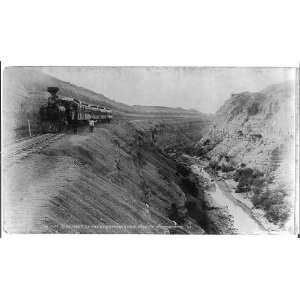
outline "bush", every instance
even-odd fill
[[[174,202],[173,204],[172,202],[171,207],[168,212],[168,215],[169,219],[174,221],[179,224],[181,224],[183,220],[184,219],[180,217],[177,206]]]
[[[267,182],[266,178],[265,178],[261,176],[259,177],[257,177],[253,178],[252,183],[252,190],[254,194],[258,194],[261,193],[266,186]]]
[[[185,177],[190,175],[191,171],[190,168],[182,164],[178,164],[177,167],[177,172],[183,176]]]
[[[257,192],[256,190],[251,198],[251,200],[253,204],[256,208],[264,208],[264,204],[270,196],[268,189],[267,191],[257,190]]]
[[[219,168],[218,163],[217,161],[212,160],[210,161],[209,162],[209,167],[213,170],[217,170]]]
[[[256,115],[259,111],[259,103],[256,102],[254,103],[249,107],[248,108],[248,114],[251,115]]]
[[[238,182],[236,190],[237,193],[240,193],[252,191],[253,193],[251,199],[254,207],[263,209],[265,213],[266,218],[271,222],[275,224],[282,224],[288,219],[290,212],[290,208],[288,204],[285,200],[287,193],[283,187],[277,187],[272,189],[268,188],[269,184],[273,182],[273,178],[270,176],[265,176],[262,172],[248,168],[240,168],[235,172],[234,176],[234,180]]]
[[[181,185],[184,191],[197,198],[199,190],[198,192],[198,190],[197,183],[191,179],[187,177],[186,177],[181,180]]]
[[[290,215],[290,208],[288,204],[286,203],[282,203],[280,204],[273,204],[269,209],[266,213],[265,215],[267,219],[275,224],[283,224],[286,222]]]
[[[235,191],[237,193],[245,193],[250,191],[251,190],[250,185],[242,183],[239,183]]]
[[[163,180],[169,181],[169,178],[170,174],[165,170],[161,168],[159,170],[158,168],[158,173]]]
[[[264,188],[256,190],[253,195],[251,199],[252,203],[256,208],[260,208],[264,210],[266,218],[271,222],[275,224],[283,224],[288,218],[290,214],[290,205],[286,202],[285,198],[287,195],[286,191],[282,190],[284,189],[280,187],[272,190],[264,187]]]
[[[235,173],[233,179],[238,182],[238,184],[236,192],[240,193],[242,192],[246,192],[250,191],[250,188],[252,184],[253,180],[253,170],[250,168],[241,168],[243,169],[238,169]]]
[[[222,164],[221,167],[221,171],[227,173],[225,172],[230,172],[235,170],[235,168],[233,166],[229,165]]]
[[[139,150],[138,149],[133,157],[133,160],[137,166],[141,168],[146,165],[146,161],[141,151]]]

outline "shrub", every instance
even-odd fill
[[[253,204],[256,208],[264,208],[264,202],[268,199],[270,195],[268,190],[264,191],[263,191],[259,189],[257,190],[256,190],[251,198],[251,200]]]
[[[252,190],[254,194],[258,194],[262,192],[262,191],[265,187],[267,182],[266,183],[266,178],[265,178],[261,176],[257,177],[254,177],[252,181]]]
[[[235,170],[235,168],[233,166],[229,165],[222,164],[221,167],[221,171],[224,172],[230,172]]]
[[[250,187],[253,181],[253,170],[250,168],[241,168],[243,169],[238,169],[235,173],[233,179],[238,182],[237,190],[236,191],[237,193],[246,192],[250,191]]]
[[[186,177],[181,179],[181,185],[184,191],[197,198],[199,190],[198,192],[198,190],[197,183],[190,178]]]
[[[282,224],[286,221],[289,216],[290,212],[290,208],[288,204],[285,200],[287,193],[283,187],[277,187],[272,189],[268,188],[269,184],[273,182],[274,178],[270,175],[265,176],[262,172],[248,168],[240,168],[235,172],[234,176],[234,180],[238,182],[236,190],[237,193],[240,193],[252,191],[253,193],[251,199],[254,207],[263,209],[265,213],[266,218],[271,222],[275,224]]]
[[[133,160],[137,166],[141,168],[146,165],[146,161],[141,151],[139,150],[138,149],[133,157]]]
[[[254,103],[249,107],[248,108],[248,114],[251,115],[256,115],[259,111],[259,103]]]
[[[209,163],[209,167],[213,170],[217,170],[219,166],[218,167],[218,162],[213,160],[210,160]]]
[[[210,144],[210,139],[208,139],[202,144],[205,146]]]
[[[249,192],[251,189],[249,184],[246,184],[239,182],[235,191],[237,193],[242,193]]]
[[[170,208],[168,214],[169,219],[174,221],[179,224],[180,222],[181,224],[181,218],[180,218],[177,206],[175,203],[172,203]]]
[[[275,224],[283,224],[288,218],[290,214],[290,205],[286,202],[285,197],[287,196],[287,192],[281,187],[276,188],[271,190],[264,185],[262,189],[257,189],[254,193],[251,199],[253,205],[257,208],[261,208],[265,211],[265,215],[267,219]]]
[[[265,215],[268,220],[276,224],[283,224],[286,222],[290,215],[290,206],[286,203],[282,203],[280,204],[274,204],[267,210]]]
[[[177,167],[177,172],[183,176],[185,177],[190,175],[191,171],[190,168],[189,168],[186,166],[182,164],[178,164]]]

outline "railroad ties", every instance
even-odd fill
[[[3,147],[3,161],[6,168],[12,163],[25,157],[31,154],[39,151],[43,149],[53,142],[59,139],[65,135],[64,133],[52,134],[54,133],[44,134],[35,136],[31,138],[26,139],[22,139],[22,140],[6,147]]]

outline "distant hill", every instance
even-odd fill
[[[172,113],[179,114],[177,113],[196,114],[203,114],[194,109],[184,109],[180,107],[175,107],[177,108],[171,107],[159,106],[155,106],[137,105],[133,105],[132,107],[137,111],[139,111],[145,113]]]

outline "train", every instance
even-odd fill
[[[48,98],[48,103],[41,106],[39,113],[40,117],[41,129],[43,133],[49,133],[60,132],[64,130],[67,126],[76,127],[79,125],[87,122],[92,119],[99,122],[105,122],[109,123],[113,118],[113,114],[112,110],[98,105],[93,105],[85,103],[77,99],[69,97],[61,96],[57,95],[59,88],[57,87],[48,87],[47,90],[50,94]]]

